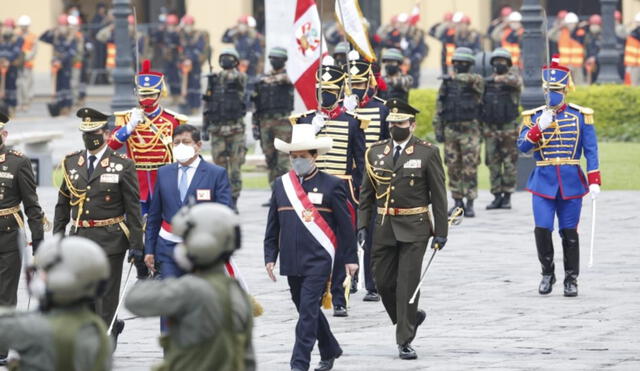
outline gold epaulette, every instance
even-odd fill
[[[365,117],[354,112],[345,111],[346,114],[351,116],[360,121],[360,129],[365,130],[370,126],[371,120]]]
[[[12,150],[14,149],[8,151],[8,152],[18,157],[24,157],[24,154],[23,153],[16,150]]]
[[[371,144],[369,148],[374,147],[372,146],[383,145],[389,143],[391,139],[384,139],[379,141],[378,141]]]
[[[593,113],[594,115],[594,110],[590,108],[581,106],[573,103],[569,103],[569,106],[581,112],[584,117],[584,123],[586,124],[590,124],[590,125],[594,124]]]
[[[115,118],[115,127],[120,127],[125,125],[126,123],[127,118],[130,114],[131,112],[132,111],[129,110],[125,111],[118,111],[113,113],[113,114]]]
[[[71,157],[72,156],[77,155],[83,152],[85,150],[77,150],[79,151],[72,152],[66,155],[65,154],[65,158]]]
[[[522,122],[522,124],[528,127],[531,127],[532,125],[531,117],[536,113],[542,110],[547,106],[543,105],[532,109],[526,110],[521,112]]]
[[[175,112],[165,108],[164,107],[163,111],[168,113],[178,120],[179,122],[179,124],[183,124],[187,122],[188,121],[188,117],[186,115]]]
[[[290,115],[289,118],[288,118],[292,126],[293,125],[297,124],[298,119],[306,117],[316,112],[315,110],[311,110],[304,112]]]

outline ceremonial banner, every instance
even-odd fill
[[[360,54],[363,57],[369,61],[375,61],[376,57],[369,40],[368,33],[363,21],[363,16],[357,0],[335,0],[335,10],[337,20],[342,27],[350,42]]]

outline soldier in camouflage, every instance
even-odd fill
[[[512,66],[511,54],[505,48],[496,48],[493,52],[490,60],[494,73],[486,79],[483,100],[483,107],[482,120],[484,124],[483,131],[486,147],[485,160],[490,172],[491,192],[494,196],[494,200],[485,208],[489,210],[496,209],[511,209],[510,195],[515,191],[516,179],[516,165],[518,154],[516,143],[518,136],[517,128],[518,124],[519,108],[522,80],[517,71]]]
[[[388,99],[397,98],[403,101],[408,102],[409,91],[413,85],[413,80],[412,76],[403,73],[400,68],[403,62],[403,55],[398,49],[390,48],[383,51],[381,59],[385,70],[384,80],[387,85],[387,89],[383,94],[379,93],[382,99]]]
[[[212,160],[218,165],[225,167],[229,175],[232,191],[232,195],[235,205],[242,189],[241,167],[244,163],[246,154],[245,130],[244,117],[246,112],[245,99],[244,99],[247,80],[247,75],[238,70],[239,58],[238,52],[232,48],[227,48],[222,51],[218,59],[223,71],[208,76],[208,86],[204,96],[205,106],[203,121],[203,137],[205,141],[211,139]]]
[[[484,89],[484,80],[480,75],[469,72],[474,62],[474,55],[470,48],[460,47],[455,50],[452,58],[454,65],[454,74],[442,76],[443,82],[439,90],[437,101],[437,111],[433,121],[437,141],[445,144],[445,159],[449,180],[449,187],[455,203],[451,211],[458,207],[463,208],[465,217],[475,217],[473,202],[477,195],[477,170],[480,160],[480,140],[481,136],[479,120],[481,113],[479,109]],[[466,205],[462,202],[464,196],[467,200]]]
[[[268,169],[268,178],[271,186],[276,178],[286,173],[289,169],[290,162],[288,156],[275,150],[273,143],[276,138],[286,141],[290,141],[292,126],[288,118],[293,109],[294,97],[293,85],[287,75],[285,64],[287,60],[287,50],[281,47],[274,47],[269,52],[269,59],[272,69],[270,73],[261,76],[252,99],[255,106],[255,111],[253,115],[253,135],[255,140],[260,140]]]

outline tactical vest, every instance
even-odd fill
[[[445,87],[442,91],[442,95],[438,98],[442,101],[442,111],[440,116],[445,123],[452,122],[458,122],[471,121],[479,118],[479,109],[480,103],[478,95],[472,88],[470,84],[454,79],[443,81]]]
[[[513,95],[515,91],[514,88],[505,84],[492,81],[485,84],[485,92],[483,97],[482,116],[482,121],[489,124],[503,124],[513,122],[519,115],[519,102],[514,101]]]
[[[224,311],[220,316],[224,316],[223,326],[209,340],[185,347],[174,343],[170,336],[162,336],[160,342],[165,351],[165,358],[163,364],[153,370],[160,371],[179,370],[202,371],[216,370],[221,371],[245,371],[245,351],[247,347],[247,342],[251,341],[252,323],[245,332],[234,329],[234,313],[231,296],[232,285],[242,290],[237,282],[227,277],[221,272],[200,277],[207,281],[219,294],[219,298],[223,305]],[[252,319],[252,313],[246,312],[247,318]],[[248,304],[248,308],[252,307]]]
[[[244,100],[244,86],[238,78],[231,79],[222,74],[212,74],[207,76],[208,80],[207,89],[203,98],[206,108],[204,114],[207,124],[216,124],[232,122],[236,121],[244,117],[246,110]]]
[[[285,84],[270,84],[261,81],[257,86],[256,110],[255,114],[260,117],[269,116],[288,116],[293,110],[293,85],[289,83]]]
[[[318,138],[323,137],[330,137],[333,141],[332,149],[326,154],[318,156],[316,163],[318,169],[337,176],[344,176],[348,174],[348,166],[354,166],[347,163],[348,155],[349,131],[349,121],[327,120],[324,126],[317,135]]]
[[[364,131],[365,135],[365,139],[367,148],[373,143],[378,142],[381,138],[381,122],[380,120],[381,116],[380,107],[356,107],[356,113],[360,119],[366,120],[370,121],[367,128]]]

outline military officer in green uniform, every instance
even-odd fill
[[[10,361],[9,370],[40,370],[45,371],[78,370],[106,371],[111,369],[111,356],[112,344],[106,333],[107,329],[102,319],[91,311],[90,305],[102,292],[109,273],[109,263],[105,254],[99,245],[85,238],[57,236],[44,242],[35,255],[35,266],[29,269],[28,287],[30,295],[38,299],[40,307],[37,312],[16,312],[0,306],[0,347],[8,347],[18,352],[20,359]]]
[[[38,197],[36,193],[36,184],[30,160],[19,152],[7,149],[5,144],[8,134],[4,127],[9,120],[7,115],[0,111],[0,306],[14,307],[17,303],[17,292],[21,267],[20,240],[19,234],[24,233],[24,221],[20,203],[24,205],[24,211],[28,218],[28,224],[31,232],[32,244],[35,251],[43,239],[43,224],[44,218],[42,210],[38,202]],[[0,365],[4,363],[8,351],[0,346]]]
[[[239,219],[229,207],[214,203],[201,203],[191,207],[184,207],[172,220],[173,232],[183,238],[183,243],[176,246],[174,253],[177,264],[188,273],[180,278],[139,281],[130,291],[125,300],[125,306],[134,314],[145,317],[158,316],[168,316],[168,333],[160,340],[166,354],[161,370],[180,371],[184,370],[197,371],[222,370],[245,371],[256,370],[255,357],[252,345],[252,307],[248,297],[237,281],[226,274],[225,266],[235,250],[241,246]]]
[[[360,243],[366,239],[367,230],[372,214],[376,214],[373,236],[372,259],[374,279],[385,308],[391,320],[396,326],[396,338],[400,359],[417,359],[417,354],[410,344],[416,335],[417,327],[426,319],[426,313],[418,308],[418,299],[411,305],[409,301],[420,280],[422,262],[429,238],[433,236],[431,248],[441,249],[447,241],[447,202],[443,167],[438,148],[413,136],[416,127],[415,115],[419,112],[404,101],[394,98],[386,102],[390,112],[387,117],[390,127],[391,138],[374,144],[368,149],[365,156],[366,170],[360,194],[360,205],[358,213],[358,239]],[[433,226],[429,209],[431,204],[434,220]]]
[[[60,187],[55,213],[53,233],[64,233],[71,220],[70,234],[87,238],[99,244],[107,254],[110,266],[110,272],[104,297],[96,302],[96,311],[108,325],[114,316],[119,298],[123,262],[127,249],[129,249],[129,261],[143,261],[143,246],[142,221],[137,176],[133,161],[111,150],[107,145],[110,132],[107,127],[108,116],[90,108],[81,108],[76,115],[82,119],[80,126],[85,149],[71,153],[64,158],[61,165],[64,180]],[[112,333],[117,337],[124,326],[124,322],[119,320],[115,325]]]

